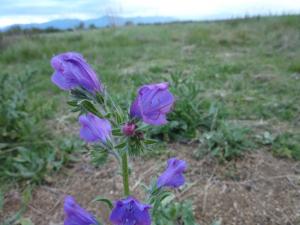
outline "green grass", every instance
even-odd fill
[[[125,107],[129,106],[138,86],[146,82],[169,81],[177,98],[177,107],[170,117],[173,121],[169,126],[153,131],[155,136],[162,134],[163,138],[176,140],[187,139],[197,140],[212,131],[219,138],[216,143],[237,138],[226,134],[232,128],[224,129],[218,125],[232,121],[239,122],[247,121],[247,128],[253,129],[256,135],[263,135],[263,131],[270,131],[278,140],[271,143],[271,150],[277,155],[299,159],[299,139],[295,134],[299,133],[300,97],[300,16],[284,16],[235,20],[230,21],[142,26],[134,26],[84,31],[76,31],[45,34],[7,36],[2,34],[0,40],[0,77],[9,76],[22,77],[29,71],[34,71],[27,92],[30,107],[27,111],[42,121],[42,125],[32,125],[48,130],[53,141],[67,134],[54,124],[69,113],[65,104],[68,96],[51,83],[50,78],[53,71],[49,63],[52,56],[65,51],[80,51],[98,73],[111,94]],[[251,125],[261,120],[266,121],[262,132]],[[239,155],[240,148],[234,150],[234,155]],[[264,145],[259,143],[257,149]],[[50,160],[51,164],[57,160]],[[38,110],[32,110],[35,106]],[[70,118],[74,123],[74,117]],[[282,137],[282,133],[288,133]]]

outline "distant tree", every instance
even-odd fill
[[[130,26],[134,25],[132,21],[126,21],[125,26]]]
[[[32,35],[44,32],[44,30],[38,28],[34,28],[34,27],[29,29],[25,29],[24,28],[23,33],[28,35]]]
[[[89,29],[96,29],[96,28],[95,24],[90,24],[89,27]]]
[[[75,29],[81,30],[84,29],[84,22],[81,21]]]
[[[21,25],[14,25],[10,27],[7,31],[8,34],[21,34],[23,31],[21,27],[19,26]]]
[[[4,33],[0,32],[0,51],[2,48],[3,50],[5,46],[4,37]]]
[[[49,28],[48,26],[45,30],[46,34],[47,33],[59,32],[60,30],[51,26]]]

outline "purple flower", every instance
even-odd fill
[[[134,123],[126,123],[122,128],[123,134],[127,136],[133,136],[135,134],[135,130],[136,126]]]
[[[86,115],[81,115],[79,118],[79,122],[81,125],[80,133],[80,137],[87,142],[96,142],[100,141],[105,144],[107,140],[111,140],[112,130],[111,125],[109,121],[105,119],[101,119],[91,113],[87,113]]]
[[[138,95],[132,104],[130,110],[130,116],[133,118],[137,118],[142,119],[146,123],[152,125],[162,125],[167,123],[166,115],[171,109],[174,103],[174,98],[168,89],[168,83],[159,83],[157,84],[153,84],[145,85],[139,88]]]
[[[146,205],[141,203],[133,197],[130,196],[125,199],[120,200],[116,201],[115,205],[110,215],[110,221],[111,221],[113,225],[149,225],[151,224],[151,220],[149,212],[149,210],[151,207],[150,205]]]
[[[67,52],[54,56],[51,61],[51,64],[55,71],[51,78],[52,82],[60,88],[64,90],[70,90],[79,87],[81,87],[94,94],[96,92],[103,92],[103,87],[98,78],[96,74],[89,64],[84,59],[81,54],[74,52]]]
[[[161,187],[167,187],[176,188],[184,184],[185,182],[185,180],[183,174],[185,171],[187,167],[187,163],[183,160],[181,160],[174,158],[170,158],[167,163],[167,167],[165,171],[160,175],[157,182],[157,186],[160,188]]]
[[[65,199],[64,204],[64,208],[65,216],[64,225],[99,225],[99,224],[94,216],[78,205],[72,196],[66,196]]]

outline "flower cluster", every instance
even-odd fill
[[[83,108],[79,117],[80,131],[80,138],[89,143],[102,146],[108,151],[113,153],[121,162],[125,198],[116,201],[111,211],[109,219],[113,225],[151,225],[151,201],[146,200],[147,204],[142,203],[138,200],[129,194],[128,169],[127,155],[131,147],[131,140],[142,139],[143,133],[138,129],[141,123],[156,126],[166,124],[167,120],[166,116],[172,109],[175,100],[166,82],[153,84],[144,85],[138,89],[137,95],[130,107],[128,116],[124,123],[120,118],[124,118],[120,114],[114,103],[106,103],[112,98],[108,98],[103,86],[95,72],[82,56],[81,54],[73,52],[68,52],[52,57],[51,64],[55,71],[52,77],[52,82],[60,88],[64,90],[78,91],[80,94],[80,98],[75,98],[74,105]],[[166,170],[157,178],[155,188],[158,192],[168,188],[177,188],[183,185],[185,181],[183,174],[186,170],[187,166],[186,161],[175,158],[168,159]],[[65,218],[64,225],[101,225],[94,216],[78,205],[72,196],[66,196],[64,204]],[[114,129],[119,129],[122,137],[114,137],[113,132]],[[96,105],[100,105],[102,113],[98,113]],[[110,109],[111,105],[115,108]],[[101,95],[101,101],[98,100]],[[116,115],[117,119],[112,117]],[[125,140],[125,144],[121,142]]]

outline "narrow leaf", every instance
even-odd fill
[[[4,195],[2,191],[0,191],[0,213],[2,211],[4,204]]]
[[[116,128],[112,130],[112,134],[115,136],[123,136],[122,132],[121,132],[120,128]]]
[[[85,109],[90,112],[94,114],[95,115],[96,115],[101,118],[103,118],[103,116],[96,108],[93,103],[92,103],[88,100],[81,100],[79,104]]]
[[[68,101],[67,104],[74,107],[78,105],[78,102],[75,100],[70,100],[72,101]]]
[[[127,143],[125,142],[123,142],[115,146],[116,149],[121,149],[125,147]]]
[[[145,139],[144,142],[145,144],[149,144],[149,145],[157,143],[159,141],[152,139]]]
[[[104,204],[108,204],[107,205],[111,210],[113,208],[113,204],[112,204],[111,200],[107,199],[108,198],[104,198],[101,196],[96,196],[93,200],[92,202],[100,201],[106,203]]]

